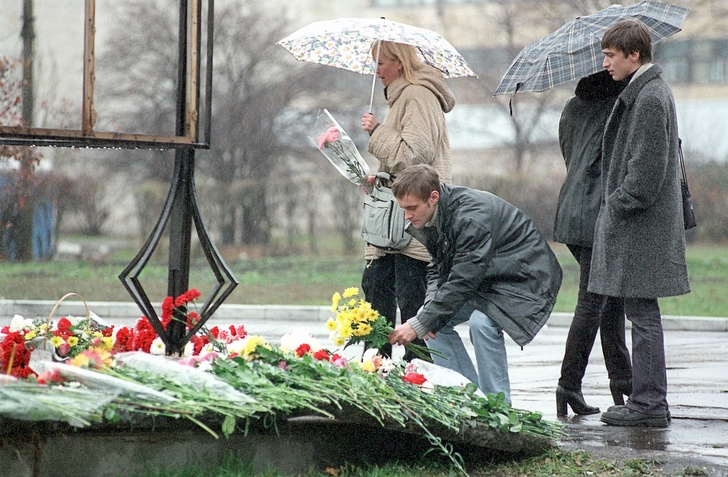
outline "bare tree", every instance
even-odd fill
[[[482,58],[475,58],[475,65],[483,65],[476,71],[478,79],[459,80],[453,83],[458,98],[495,107],[509,118],[513,133],[512,138],[507,145],[511,153],[511,162],[514,172],[522,173],[544,145],[539,133],[545,115],[560,110],[563,105],[564,94],[557,89],[538,93],[519,93],[513,96],[492,97],[508,65],[528,42],[537,40],[533,32],[549,33],[577,16],[592,13],[611,4],[610,0],[567,0],[563,2],[545,2],[537,0],[492,0],[482,5],[478,21],[484,21],[493,28],[488,30],[488,36],[495,39],[498,47],[479,50]],[[444,25],[448,9],[441,6],[437,9]]]
[[[215,15],[212,136],[210,150],[198,152],[198,171],[224,193],[214,194],[220,212],[219,233],[222,244],[241,242],[248,245],[266,244],[270,240],[271,228],[267,181],[275,175],[282,177],[287,173],[281,162],[292,154],[285,122],[294,116],[288,105],[314,82],[316,78],[299,77],[289,54],[274,44],[288,33],[286,16],[253,0],[232,0],[216,4]],[[109,79],[105,89],[105,99],[116,104],[125,129],[134,128],[168,134],[174,125],[176,62],[176,2],[169,0],[130,0],[118,3],[120,21],[112,31],[111,40],[99,60]],[[149,178],[169,180],[169,168],[159,168],[162,158],[153,165],[130,152],[117,165],[134,163]],[[213,197],[200,197],[205,201]]]

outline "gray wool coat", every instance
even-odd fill
[[[629,298],[654,298],[682,295],[690,292],[685,254],[685,245],[679,177],[679,139],[675,106],[671,91],[661,76],[662,70],[655,64],[647,69],[644,65],[617,99],[605,128],[602,150],[602,203],[597,220],[588,291],[601,294]]]

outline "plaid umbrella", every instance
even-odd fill
[[[476,76],[460,53],[445,39],[433,31],[384,19],[354,18],[342,18],[334,20],[313,22],[276,43],[288,50],[297,60],[322,64],[345,69],[363,74],[375,74],[376,68],[371,52],[376,41],[388,41],[412,45],[419,51],[425,62],[441,71],[446,78],[469,76]],[[374,82],[371,89],[373,98]]]
[[[601,70],[604,56],[601,47],[601,38],[608,28],[620,21],[628,19],[636,19],[645,24],[650,31],[652,42],[655,43],[680,31],[689,10],[678,6],[652,1],[645,1],[629,6],[613,5],[594,14],[577,18],[548,35],[524,47],[511,64],[498,85],[494,95],[511,94],[518,92],[541,92],[561,84],[593,74]]]

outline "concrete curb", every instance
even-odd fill
[[[249,321],[272,321],[325,323],[332,315],[330,307],[323,306],[245,305],[225,304],[220,306],[211,319],[212,323],[243,324]],[[47,318],[57,301],[13,300],[0,300],[0,324],[8,323],[13,316],[17,314],[27,318]],[[728,332],[728,318],[722,317],[663,316],[663,329],[668,330],[699,331],[717,331]],[[103,319],[113,323],[121,321],[132,322],[141,317],[141,311],[134,302],[87,302],[89,309]],[[82,301],[70,299],[62,302],[55,313],[55,318],[66,315],[83,316],[87,313]],[[568,327],[573,317],[573,313],[553,313],[548,322],[549,326]],[[156,310],[160,310],[161,303],[152,303]],[[631,327],[628,321],[627,328]]]

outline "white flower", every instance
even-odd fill
[[[32,327],[33,321],[29,319],[27,320],[20,315],[15,314],[13,317],[9,326],[9,332],[17,332],[22,330],[28,328]]]
[[[422,391],[431,394],[434,392],[434,384],[428,380],[423,383],[420,387]]]
[[[65,318],[70,321],[73,326],[76,326],[83,322],[87,320],[87,318],[85,317],[77,317],[69,315],[68,314]]]
[[[384,374],[385,375],[390,373],[396,366],[395,361],[389,358],[383,356],[382,359],[381,366],[379,370],[380,374]]]
[[[151,343],[150,350],[150,354],[155,355],[165,355],[166,353],[166,347],[164,343],[160,337],[158,337]]]
[[[190,341],[185,345],[185,347],[183,353],[184,358],[185,357],[189,357],[193,355],[194,351],[194,343]]]
[[[207,343],[202,347],[200,352],[200,356],[204,355],[208,353],[217,351],[217,349],[213,343]]]
[[[245,348],[247,342],[246,339],[239,339],[225,345],[229,354],[233,354],[242,355]]]
[[[295,330],[294,332],[283,335],[281,339],[281,350],[285,352],[292,353],[296,351],[301,344],[308,344],[311,348],[311,352],[315,353],[317,351],[323,348],[319,341],[314,338],[307,332],[303,330]]]

